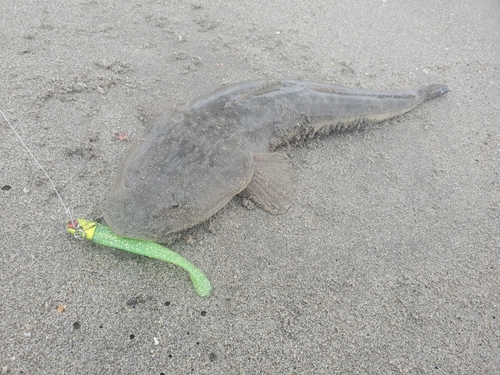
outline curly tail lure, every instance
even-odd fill
[[[74,220],[72,212],[65,204],[54,183],[50,177],[20,136],[1,109],[0,114],[4,119],[20,142],[50,182],[69,219],[66,224],[66,230],[78,238],[84,238],[99,244],[119,249],[172,263],[181,267],[186,270],[189,274],[194,287],[197,294],[203,297],[208,296],[211,291],[211,286],[209,281],[202,271],[191,264],[185,258],[165,247],[153,242],[120,237],[113,233],[107,226],[83,219]]]
[[[154,242],[121,237],[112,232],[108,226],[82,219],[76,220],[68,220],[66,224],[66,230],[72,234],[79,238],[84,238],[98,244],[119,249],[133,253],[165,261],[176,265],[184,269],[189,273],[194,289],[199,296],[205,297],[209,295],[211,291],[211,283],[201,270],[193,265],[180,255],[165,247]]]

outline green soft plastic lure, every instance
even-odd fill
[[[154,242],[121,237],[112,232],[108,226],[82,219],[76,220],[68,220],[66,224],[66,230],[77,237],[84,238],[92,241],[98,244],[115,248],[141,255],[169,262],[185,269],[189,274],[194,288],[198,295],[205,297],[209,295],[211,291],[211,285],[208,279],[201,270],[194,266],[183,257],[169,249]]]

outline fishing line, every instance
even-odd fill
[[[57,189],[53,181],[45,170],[25,143],[8,119],[0,108],[0,113],[3,117],[20,142],[32,158],[48,179],[52,186],[52,187],[56,194],[65,211],[66,215],[68,216],[71,223],[76,226],[76,221],[73,217],[73,211],[67,207]]]
[[[176,265],[182,268],[188,272],[195,291],[200,296],[205,297],[209,296],[212,288],[210,282],[203,272],[178,254],[169,249],[151,241],[147,241],[121,237],[112,232],[108,226],[83,219],[74,219],[72,211],[65,204],[54,183],[48,174],[27,146],[1,109],[0,113],[23,146],[28,152],[37,165],[43,172],[50,182],[69,219],[66,223],[66,230],[77,238],[90,240],[98,244],[115,248],[168,262]]]

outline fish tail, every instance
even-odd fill
[[[423,100],[432,99],[438,97],[447,93],[451,90],[445,85],[441,84],[433,84],[425,87],[419,90],[418,89],[418,94],[422,99]]]

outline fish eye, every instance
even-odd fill
[[[180,205],[178,204],[180,203],[176,203],[171,205],[171,209],[175,209],[174,210],[178,208],[179,208]]]
[[[138,175],[138,171],[129,171],[126,175],[124,182],[124,186],[127,188],[129,188],[133,186],[136,181]]]

